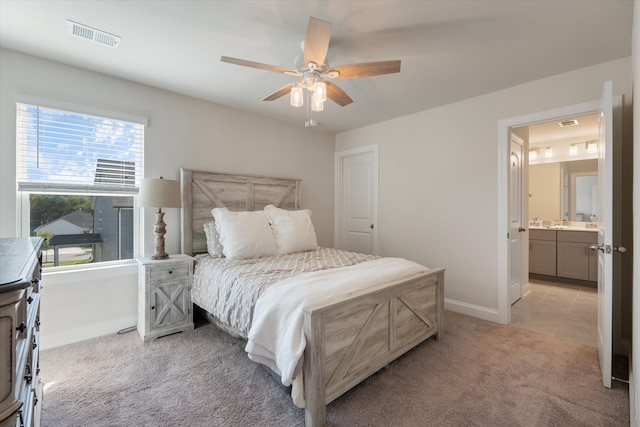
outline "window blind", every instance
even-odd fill
[[[137,193],[143,174],[144,124],[105,117],[18,102],[16,118],[18,191],[60,193]]]

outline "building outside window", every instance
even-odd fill
[[[143,174],[144,131],[146,119],[126,117],[113,113],[94,112],[82,107],[58,106],[51,102],[38,100],[34,102],[17,102],[17,161],[18,187],[22,200],[22,235],[45,237],[43,264],[45,268],[133,259],[135,255],[135,238],[138,229],[134,219],[134,202]]]

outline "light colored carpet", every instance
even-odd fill
[[[611,389],[604,388],[601,383],[596,349],[508,326],[503,326],[447,311],[444,338],[440,341],[429,340],[380,371],[327,407],[327,426],[629,426],[629,401],[627,385],[618,383]],[[285,390],[264,370],[246,357],[243,342],[230,337],[211,324],[199,324],[194,331],[173,335],[143,345],[136,332],[107,336],[41,352],[41,375],[46,384],[42,416],[42,427],[109,426],[303,426],[305,413],[293,405]]]

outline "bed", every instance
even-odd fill
[[[303,395],[306,426],[321,426],[325,423],[326,405],[395,359],[429,338],[439,339],[443,334],[444,269],[422,267],[416,271],[410,261],[402,260],[407,264],[391,268],[391,259],[348,253],[320,247],[317,251],[308,251],[273,257],[267,256],[260,260],[282,260],[297,265],[299,258],[321,258],[325,253],[338,268],[328,271],[326,267],[298,276],[338,285],[337,292],[324,292],[319,299],[306,296],[300,300],[299,318],[303,344],[299,366],[295,366],[293,383]],[[182,211],[182,252],[196,257],[195,278],[210,263],[225,262],[208,259],[205,225],[210,226],[214,207],[222,224],[222,210],[239,215],[249,212],[265,211],[300,213],[301,180],[267,178],[196,171],[181,169]],[[285,277],[272,287],[281,291],[280,296],[270,288],[263,294],[251,315],[252,330],[262,323],[272,321],[269,314],[263,315],[259,305],[266,306],[268,300],[290,295],[297,278]],[[251,359],[269,365],[249,350],[255,337],[218,315],[209,312],[207,317],[232,334],[248,339],[247,350]],[[381,277],[372,285],[360,286],[357,282],[367,274]],[[208,306],[198,289],[192,298],[197,306]],[[276,318],[275,323],[290,324],[290,320],[283,321]],[[253,265],[255,260],[247,260],[245,264]],[[397,267],[397,273],[385,273]],[[284,385],[285,373],[281,372]],[[272,266],[268,270],[279,270]]]

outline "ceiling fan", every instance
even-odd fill
[[[324,79],[343,79],[356,78],[396,73],[400,71],[401,60],[395,60],[353,64],[334,67],[329,65],[326,59],[330,40],[331,26],[330,22],[310,16],[305,38],[301,44],[303,51],[302,58],[296,60],[295,68],[287,68],[224,56],[221,57],[221,61],[234,64],[303,78],[301,81],[289,84],[281,88],[264,98],[263,101],[273,101],[287,94],[291,94],[291,105],[298,107],[303,105],[304,95],[302,89],[307,89],[312,94],[310,103],[313,111],[322,111],[326,97],[343,107],[354,101],[341,88],[332,82]]]

